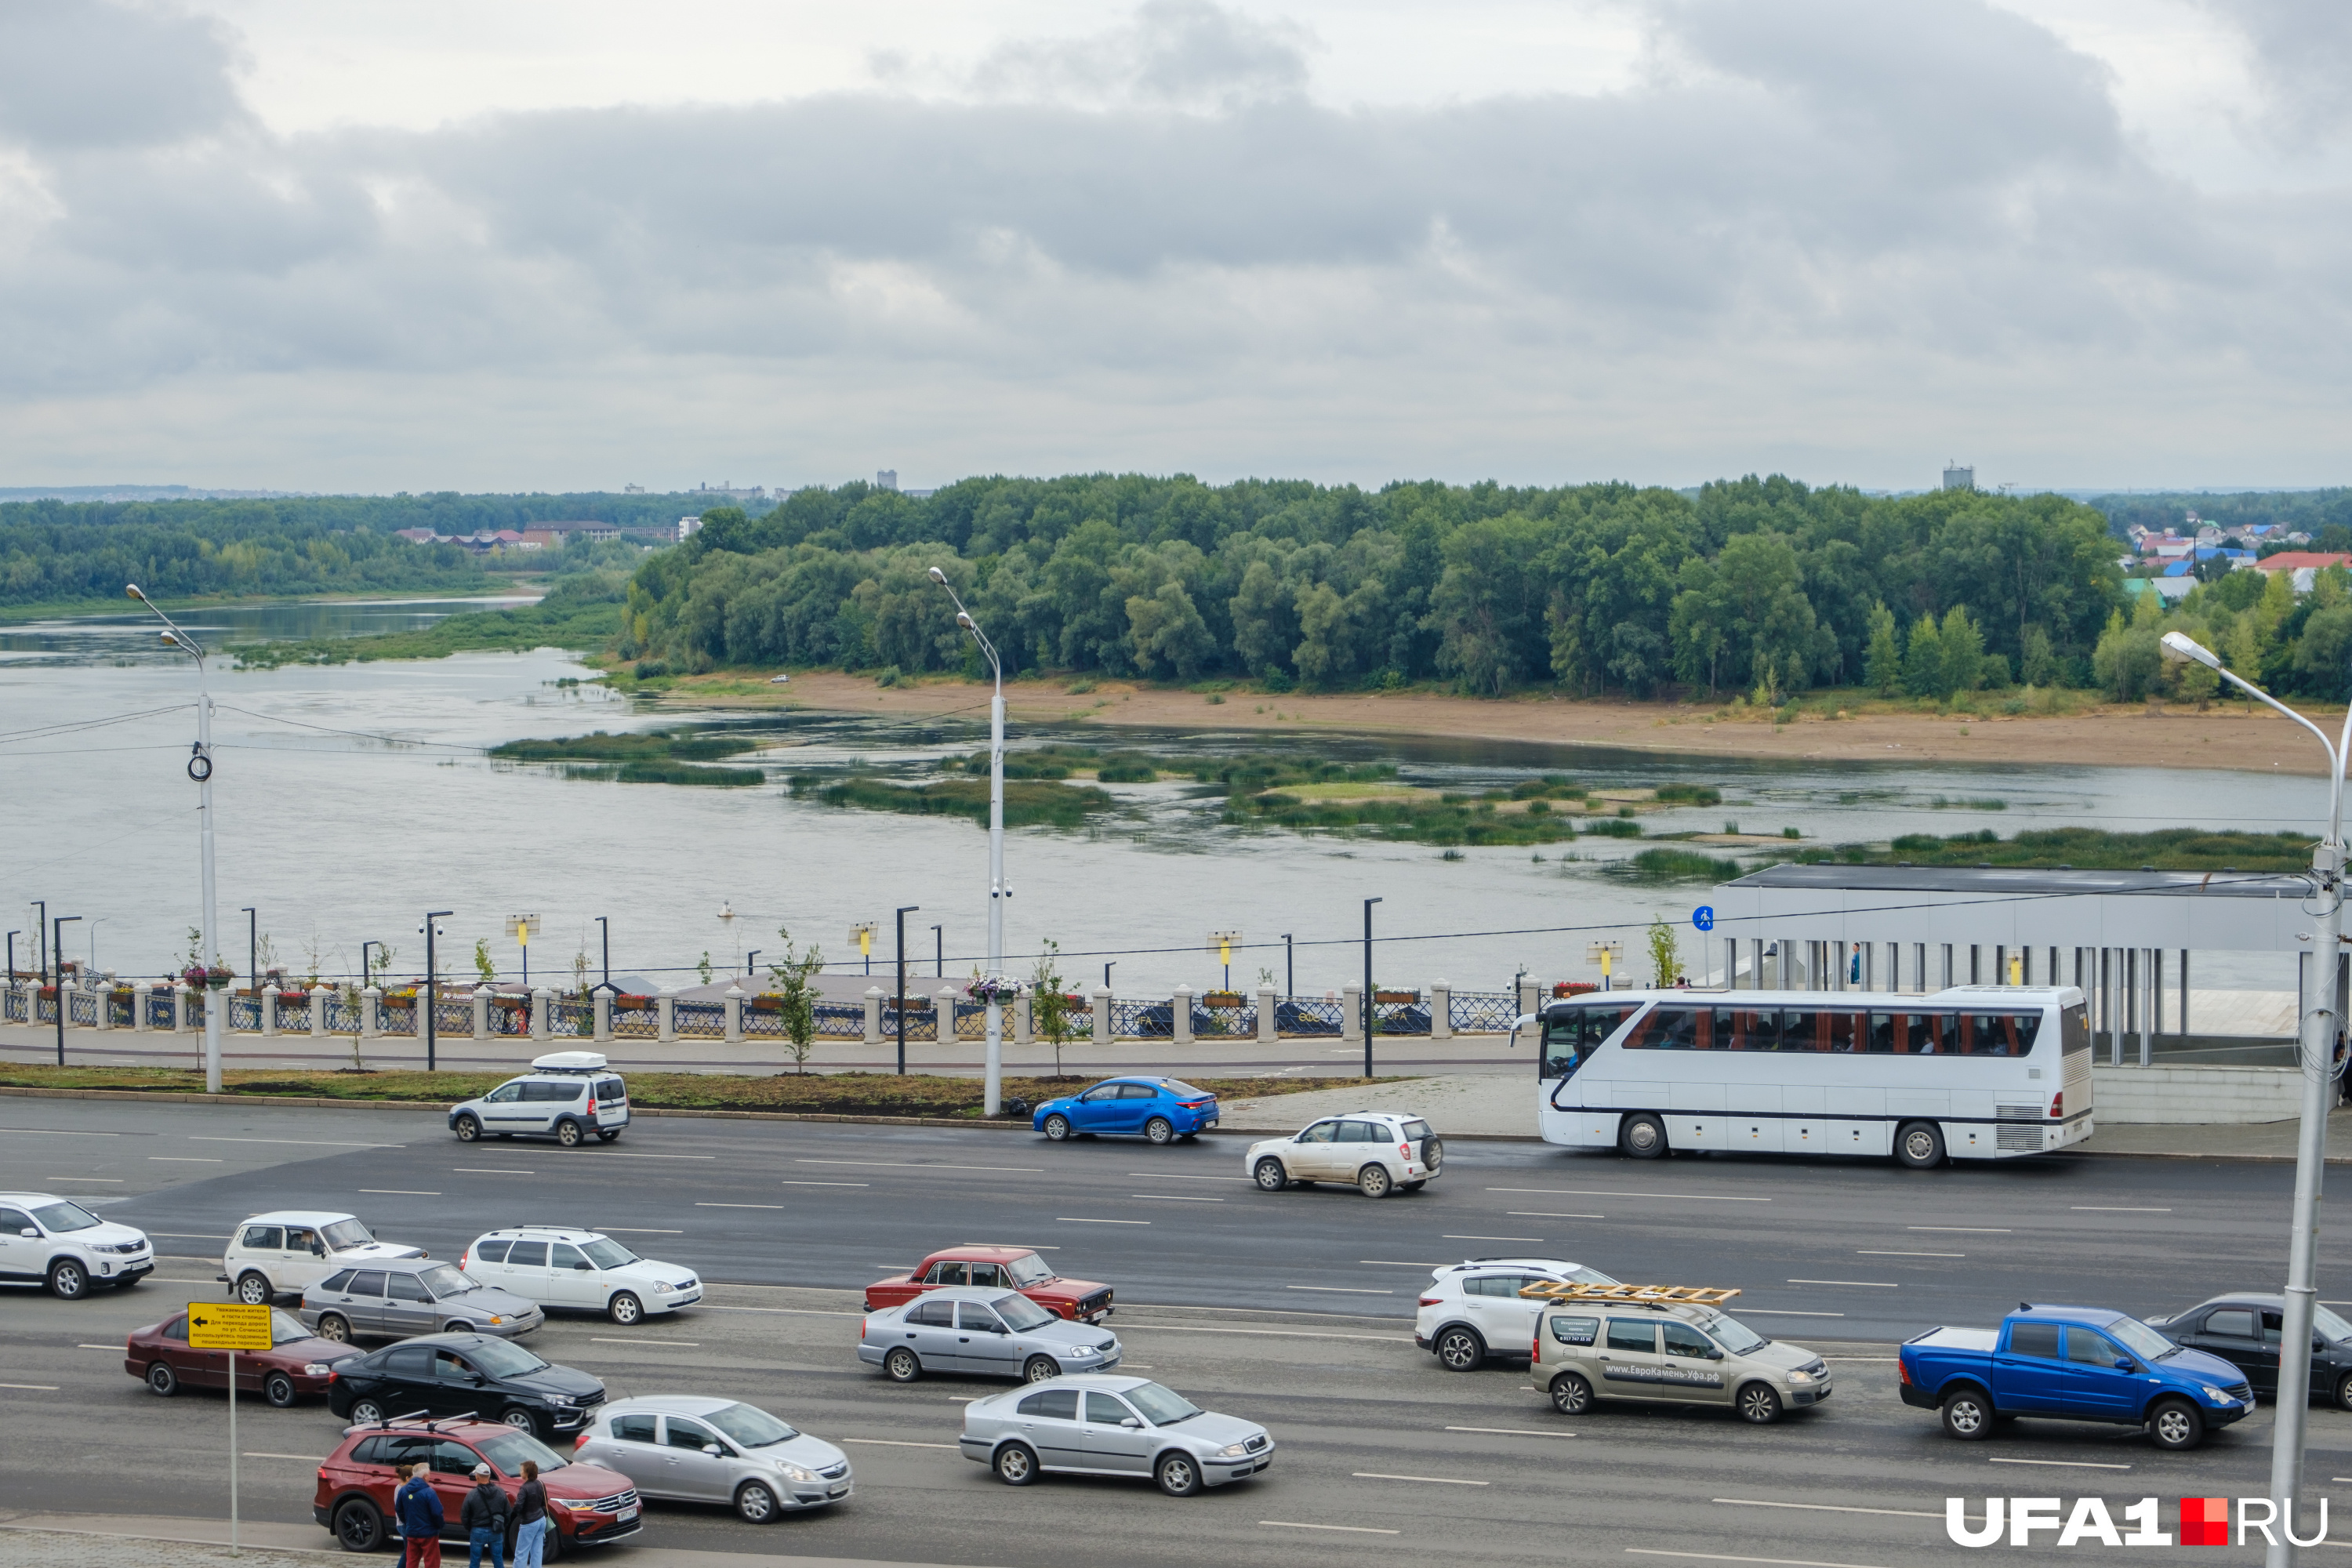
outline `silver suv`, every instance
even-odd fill
[[[1419,1300],[1415,1328],[1416,1345],[1436,1355],[1443,1366],[1457,1372],[1476,1371],[1489,1355],[1528,1358],[1543,1303],[1521,1295],[1526,1287],[1547,1283],[1615,1284],[1615,1280],[1601,1272],[1567,1260],[1532,1258],[1486,1258],[1438,1268]]]

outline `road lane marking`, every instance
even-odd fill
[[[1791,1279],[1786,1281],[1791,1283],[1863,1288],[1876,1288],[1899,1289],[1899,1284],[1887,1282],[1870,1282],[1811,1279]]]
[[[1831,1362],[1838,1362],[1894,1363],[1899,1362],[1899,1357],[1885,1356],[1824,1356],[1820,1359]]]
[[[188,1135],[190,1141],[201,1141],[292,1146],[316,1146],[354,1148],[406,1148],[407,1144],[341,1141],[294,1140],[228,1136],[225,1135]]]
[[[1222,1198],[1191,1195],[1137,1194],[1130,1194],[1130,1198],[1155,1201],[1201,1202],[1222,1204],[1227,1200]]]
[[[159,1237],[171,1239],[188,1239],[227,1240],[231,1237],[226,1235],[215,1235],[197,1233],[168,1233],[149,1231],[145,1233],[152,1237]]]
[[[1292,1528],[1338,1532],[1378,1534],[1394,1536],[1402,1533],[1399,1530],[1345,1526],[1296,1521],[1259,1521],[1260,1527],[1279,1528]]]
[[[1250,1178],[1240,1176],[1229,1176],[1197,1174],[1184,1174],[1162,1172],[1149,1172],[1132,1171],[1126,1173],[1130,1176],[1161,1180],[1185,1180],[1237,1183],[1247,1183]]]
[[[910,1162],[893,1162],[812,1158],[797,1158],[794,1163],[835,1166],[881,1168],[901,1168],[923,1170],[1005,1172],[1026,1173],[1045,1173],[1045,1168],[952,1164]]]
[[[707,1155],[631,1152],[606,1151],[600,1152],[598,1157],[605,1159],[620,1158],[705,1161],[715,1160],[716,1156]]]
[[[870,1186],[870,1183],[783,1179],[779,1184],[808,1185],[833,1188],[865,1188]]]
[[[744,1209],[782,1210],[786,1205],[777,1205],[709,1202],[698,1200],[694,1206]]]
[[[78,1344],[77,1348],[111,1352],[122,1352],[128,1354],[128,1346],[93,1343],[85,1342]]]
[[[83,1136],[117,1137],[124,1134],[111,1131],[89,1131],[76,1130],[8,1128],[0,1129],[0,1132],[58,1136]]]
[[[1564,1217],[1599,1220],[1607,1217],[1601,1214],[1563,1213],[1546,1211],[1507,1211],[1507,1217]]]
[[[0,1383],[0,1389],[10,1390],[53,1392],[60,1391],[58,1385],[44,1385],[12,1383]]]
[[[1003,1247],[1012,1250],[1021,1250],[1025,1244],[1006,1244],[967,1241],[957,1245],[968,1247]],[[1059,1247],[1046,1246],[1029,1246],[1026,1250],[1061,1250]]]
[[[242,1451],[241,1457],[247,1458],[285,1460],[315,1464],[320,1462],[319,1455],[301,1455],[260,1451]]]
[[[1966,1257],[1965,1253],[1906,1251],[1885,1249],[1855,1249],[1859,1256],[1884,1256],[1945,1258],[1962,1258]]]
[[[685,1231],[675,1229],[659,1229],[641,1227],[620,1227],[605,1226],[605,1232],[612,1234],[684,1235]]]
[[[1093,1218],[1073,1216],[1056,1216],[1056,1223],[1080,1223],[1143,1226],[1149,1226],[1151,1222],[1122,1219]]]
[[[1843,1513],[1935,1519],[1944,1519],[1944,1514],[1925,1511],[1754,1500],[1717,1498],[1709,1500],[1717,1504],[1762,1507],[1820,1511],[1832,1511]]]
[[[1442,1429],[1451,1432],[1550,1437],[1572,1437],[1576,1434],[1567,1431],[1545,1431],[1531,1429],[1497,1428],[1479,1426],[1448,1426]]]
[[[2170,1206],[2157,1207],[2120,1205],[2069,1205],[2075,1212],[2174,1213]]]
[[[869,1446],[885,1446],[929,1449],[943,1449],[950,1451],[959,1451],[959,1445],[895,1440],[843,1437],[836,1440],[845,1443]]]
[[[357,1189],[360,1193],[367,1194],[388,1195],[443,1195],[439,1191],[400,1189]]]
[[[1367,1472],[1353,1472],[1353,1479],[1368,1479],[1432,1484],[1445,1484],[1481,1487],[1491,1485],[1489,1481]]]
[[[1909,1226],[1905,1227],[1907,1231],[1978,1234],[2014,1234],[2011,1227],[1979,1227],[1948,1226]]]
[[[1769,1565],[1774,1568],[1869,1568],[1869,1565],[1828,1563],[1812,1560],[1792,1560],[1656,1549],[1626,1548],[1627,1553],[1680,1559]]]
[[[628,1338],[591,1336],[591,1342],[639,1345],[652,1345],[682,1348],[701,1348],[700,1342],[680,1342]]]
[[[2129,1470],[2135,1467],[2130,1464],[2076,1461],[2056,1461],[2042,1459],[1990,1457],[1988,1462],[2050,1468],[2086,1468],[2114,1470]]]
[[[1410,1342],[1412,1335],[1381,1335],[1340,1333],[1320,1331],[1229,1328],[1202,1325],[1147,1324],[1129,1321],[1119,1325],[1121,1332],[1144,1331],[1177,1331],[1272,1337],[1302,1337],[1384,1342]]]
[[[188,1157],[148,1156],[150,1162],[173,1163],[226,1163],[222,1157]]]
[[[1292,1290],[1334,1293],[1350,1293],[1391,1295],[1395,1293],[1392,1289],[1370,1288],[1347,1288],[1288,1285],[1284,1288]]]
[[[730,1312],[757,1313],[777,1315],[810,1315],[841,1317],[865,1317],[865,1313],[829,1310],[789,1309],[720,1305],[706,1302],[698,1304],[699,1310]]]
[[[1768,1310],[1743,1308],[1743,1314],[1750,1316],[1759,1315],[1797,1316],[1825,1318],[1843,1318],[1847,1315],[1842,1312],[1811,1311],[1790,1310]]]
[[[65,1183],[77,1182],[96,1184],[123,1184],[124,1179],[112,1179],[84,1176],[68,1176],[50,1175],[44,1180],[54,1183]]]
[[[1447,1265],[1407,1260],[1360,1259],[1359,1264],[1366,1266],[1402,1267],[1435,1268],[1447,1267]]]
[[[1770,1197],[1739,1195],[1691,1194],[1609,1189],[1535,1189],[1510,1187],[1489,1187],[1486,1191],[1500,1193],[1541,1194],[1559,1195],[1597,1195],[1617,1197],[1765,1203],[1773,1201]]]
[[[1546,1238],[1515,1236],[1463,1235],[1448,1233],[1442,1236],[1443,1239],[1466,1239],[1509,1242],[1521,1242],[1542,1243]]]
[[[1131,1301],[1124,1304],[1129,1310],[1180,1310],[1191,1312],[1211,1312],[1238,1315],[1290,1317],[1306,1316],[1320,1320],[1333,1318],[1385,1322],[1396,1322],[1403,1321],[1398,1313],[1368,1314],[1291,1309],[1200,1306],[1185,1304]]]
[[[536,1175],[535,1170],[510,1168],[476,1168],[456,1167],[450,1169],[458,1173],[484,1173],[504,1175]]]

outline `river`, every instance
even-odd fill
[[[609,917],[614,976],[690,984],[703,953],[724,973],[751,948],[776,955],[780,925],[855,973],[854,922],[876,922],[875,974],[887,970],[895,907],[908,904],[908,947],[929,976],[940,923],[948,974],[970,974],[985,950],[986,833],[962,819],[863,814],[790,797],[789,772],[860,763],[896,772],[985,743],[984,727],[817,715],[698,712],[612,694],[572,657],[550,651],[239,672],[214,655],[218,881],[225,962],[247,972],[248,908],[291,973],[355,973],[365,940],[392,942],[399,973],[422,968],[424,911],[446,909],[440,972],[468,973],[478,937],[509,975],[520,955],[500,933],[509,913],[542,914],[534,973],[599,954],[597,916]],[[1141,994],[1222,983],[1209,933],[1243,932],[1230,978],[1247,990],[1264,968],[1285,984],[1284,931],[1296,936],[1296,989],[1317,994],[1362,974],[1363,899],[1372,898],[1380,984],[1502,987],[1521,969],[1548,977],[1592,974],[1588,942],[1618,940],[1637,972],[1649,921],[1673,921],[1695,972],[1703,953],[1688,919],[1706,885],[1640,886],[1602,873],[1641,844],[1597,837],[1546,847],[1440,849],[1225,827],[1189,783],[1110,786],[1123,811],[1087,830],[1021,829],[1007,834],[1008,952],[1059,942],[1067,978]],[[23,623],[0,632],[0,777],[11,825],[0,891],[9,927],[35,928],[34,899],[68,916],[67,954],[131,977],[175,969],[199,912],[196,790],[184,772],[194,729],[195,669],[155,638],[155,622],[123,614]],[[1490,787],[1555,771],[1598,787],[1699,780],[1722,788],[1724,804],[1643,816],[1647,831],[1793,828],[1825,842],[2085,822],[2126,830],[2204,823],[2318,830],[2323,794],[2311,780],[2210,770],[1738,761],[1502,742],[1339,739],[1321,734],[1284,742],[1323,757],[1393,762],[1408,783]],[[483,756],[498,742],[699,721],[747,724],[773,745],[734,762],[765,768],[765,786],[728,789],[586,782]],[[184,621],[214,650],[227,637],[339,636],[415,626],[481,601],[342,601],[201,611]],[[2200,955],[2200,984],[2291,987],[2292,960]],[[1110,731],[1110,743],[1198,751],[1269,745],[1206,728],[1180,731]],[[1106,742],[1102,729],[1017,728],[1011,740]],[[2003,800],[2004,811],[1932,803]]]

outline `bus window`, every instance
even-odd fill
[[[1868,1032],[1866,1050],[1870,1054],[1907,1054],[1911,1049],[1909,1016],[1885,1013],[1868,1015]]]
[[[1866,1029],[1866,1020],[1858,1020],[1857,1015],[1843,1013],[1825,1015],[1827,1048],[1833,1053],[1851,1054],[1856,1049],[1857,1021],[1863,1021]]]
[[[1770,1048],[1774,1031],[1771,1022],[1772,1015],[1760,1015],[1746,1010],[1714,1009],[1711,1017],[1708,1047],[1717,1050],[1746,1051]],[[1759,1017],[1767,1021],[1761,1027],[1762,1042],[1759,1043]]]
[[[1698,1047],[1698,1031],[1703,1009],[1685,1006],[1663,1005],[1653,1015],[1657,1023],[1654,1049],[1689,1050]]]
[[[1951,1014],[1919,1016],[1917,1022],[1922,1026],[1922,1037],[1916,1047],[1920,1054],[1958,1055],[1960,1049],[1959,1016]]]
[[[1821,1050],[1824,1047],[1822,1027],[1824,1016],[1810,1012],[1787,1011],[1782,1013],[1780,1049],[1785,1052]]]
[[[2042,1016],[2038,1010],[2027,1013],[2010,1015],[2006,1021],[2011,1032],[2012,1054],[2019,1056],[2028,1055],[2032,1051],[2039,1037]]]
[[[2024,1054],[2019,1046],[2019,1020],[2015,1016],[1998,1014],[1974,1014],[1962,1016],[1966,1035],[1966,1052],[1971,1056],[2012,1057]]]
[[[2062,1015],[2063,1052],[2068,1056],[2088,1052],[2091,1048],[2085,1004],[2076,1004],[2063,1008]]]
[[[1561,1010],[1547,1014],[1542,1022],[1540,1077],[1545,1079],[1564,1079],[1574,1071],[1580,1051],[1581,1014],[1576,1011]]]

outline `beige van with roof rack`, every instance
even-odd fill
[[[1600,1399],[1725,1406],[1754,1425],[1771,1424],[1790,1409],[1814,1406],[1831,1395],[1831,1380],[1825,1363],[1814,1352],[1758,1334],[1721,1310],[1738,1290],[1713,1288],[1543,1282],[1524,1287],[1520,1295],[1542,1302],[1532,1349],[1531,1373],[1560,1415],[1583,1415]]]

